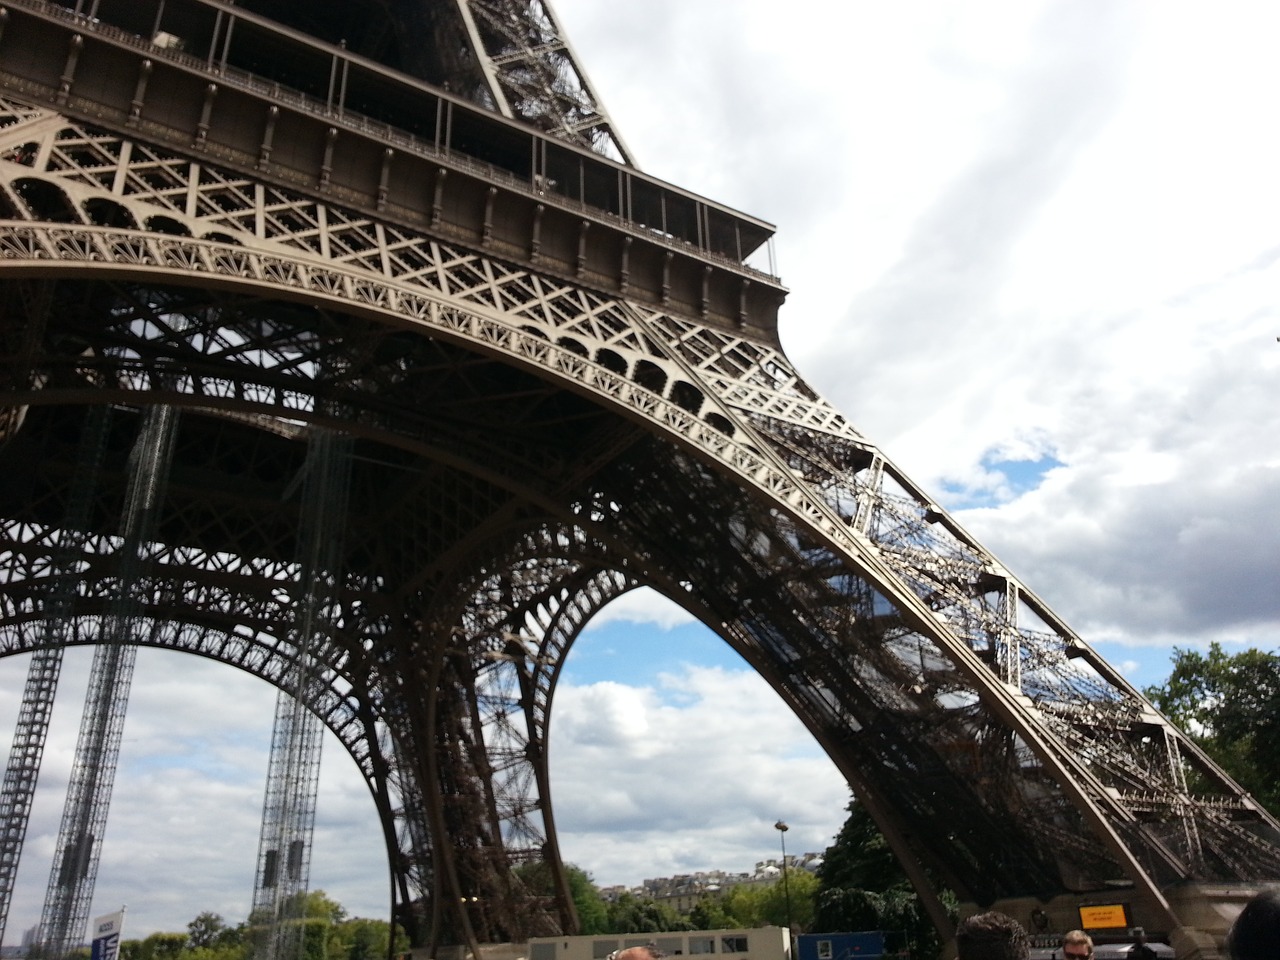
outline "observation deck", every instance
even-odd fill
[[[766,252],[774,226],[642,173],[638,169],[499,114],[433,83],[248,9],[218,0],[101,0],[72,5],[38,0],[10,0],[0,10],[0,88],[118,133],[133,131],[183,154],[370,214],[374,218],[472,246],[539,272],[776,343],[777,309],[787,293],[776,276],[747,263]]]

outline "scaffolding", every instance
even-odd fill
[[[158,405],[145,410],[139,435],[130,454],[128,486],[121,515],[120,535],[117,539],[114,599],[102,617],[55,855],[44,899],[40,928],[43,951],[47,958],[63,958],[82,942],[93,893],[119,753],[136,655],[136,644],[150,624],[138,604],[139,591],[145,588],[144,565],[153,537],[172,458],[179,413],[171,406]]]
[[[310,435],[306,460],[293,488],[300,482],[302,488],[298,528],[297,586],[299,591],[291,629],[294,651],[292,668],[278,692],[255,879],[251,923],[265,929],[257,960],[290,960],[303,954],[306,904],[323,732],[321,722],[307,707],[313,687],[323,681],[317,674],[318,656],[337,623],[337,592],[341,577],[341,525],[331,522],[332,518],[345,516],[349,489],[351,440],[317,427]]]
[[[79,580],[74,574],[89,541],[89,516],[102,465],[110,416],[109,406],[91,407],[79,442],[75,471],[62,527],[58,530],[30,531],[32,537],[45,536],[56,540],[56,555],[45,570],[50,583],[47,615],[42,620],[39,646],[32,654],[0,796],[0,944],[3,942],[19,864],[35,794],[68,636],[73,627],[74,605]]]

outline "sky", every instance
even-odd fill
[[[1166,678],[1173,647],[1280,647],[1280,126],[1274,122],[1280,6],[1268,3],[1095,0],[760,2],[753,0],[556,0],[556,9],[592,81],[642,170],[778,225],[776,264],[791,293],[780,314],[783,345],[804,376],[1070,624],[1140,687]],[[746,870],[778,852],[777,818],[788,821],[787,852],[823,850],[843,822],[847,788],[772,692],[722,643],[656,597],[636,593],[604,611],[567,658],[549,744],[556,816],[565,856],[606,885],[700,869]],[[250,897],[275,692],[230,669],[168,653],[141,651],[92,914],[128,906],[125,937],[179,929],[204,909],[243,919]],[[351,762],[327,741],[311,879],[358,916],[387,916],[386,860],[371,804]],[[87,670],[88,652],[70,651],[5,941],[38,920]],[[28,661],[0,660],[0,747],[9,739]]]

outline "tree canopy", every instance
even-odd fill
[[[346,910],[322,890],[309,891],[285,912],[306,926],[305,953],[309,960],[381,960],[387,956],[391,928],[387,921],[348,917]],[[250,960],[264,928],[262,918],[253,917],[237,926],[229,926],[220,914],[204,910],[188,924],[186,933],[154,933],[143,939],[122,941],[119,960]],[[396,928],[395,946],[397,953],[406,950],[408,945],[404,934]]]
[[[1175,648],[1172,671],[1166,683],[1146,688],[1145,694],[1167,716],[1197,742],[1220,766],[1274,815],[1280,815],[1280,652],[1265,652],[1252,648],[1228,655],[1220,644],[1212,643],[1207,653]]]
[[[849,815],[834,842],[827,850],[818,873],[820,888],[816,897],[813,929],[828,932],[878,930],[902,931],[912,956],[934,956],[940,948],[937,933],[904,871],[866,809],[855,801],[849,804]],[[956,902],[951,891],[943,890],[939,897],[954,913]]]

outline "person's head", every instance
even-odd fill
[[[956,940],[959,960],[1028,960],[1030,952],[1029,939],[1023,927],[1014,919],[996,910],[968,917],[959,924],[956,931]]]
[[[1234,960],[1273,960],[1280,955],[1280,890],[1272,889],[1259,894],[1249,901],[1231,928],[1227,943],[1229,955]]]
[[[1062,937],[1062,950],[1063,960],[1092,960],[1094,949],[1094,945],[1090,936],[1082,930],[1072,930]]]
[[[657,949],[655,945],[634,946],[618,951],[612,955],[613,960],[659,960],[665,956],[663,952]]]

